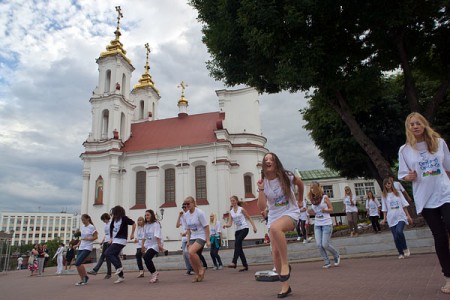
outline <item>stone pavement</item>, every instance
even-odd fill
[[[143,297],[157,299],[227,299],[275,299],[280,287],[280,282],[257,282],[253,274],[258,271],[272,269],[271,264],[251,264],[249,272],[239,272],[235,269],[227,269],[216,271],[208,269],[204,281],[199,283],[190,283],[194,276],[185,276],[183,270],[168,270],[160,272],[160,282],[153,284],[148,283],[149,275],[147,271],[144,278],[135,278],[139,274],[135,271],[126,271],[124,283],[113,284],[114,277],[108,280],[103,280],[104,274],[91,276],[87,286],[74,286],[79,278],[74,272],[58,276],[54,275],[55,268],[47,268],[44,277],[29,277],[29,271],[10,271],[6,274],[0,273],[0,300],[16,300],[44,299],[48,300],[97,299],[137,299]],[[377,255],[360,256],[356,255],[344,255],[340,266],[322,270],[322,260],[293,262],[290,282],[293,292],[288,299],[430,299],[450,299],[450,295],[445,295],[440,292],[440,287],[443,283],[443,276],[436,256],[430,248],[428,252],[412,251],[411,257],[399,261],[395,253],[384,253]],[[163,261],[155,259],[156,268]],[[87,270],[93,266],[87,265]],[[389,242],[393,243],[391,236]]]

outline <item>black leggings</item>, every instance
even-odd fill
[[[441,267],[445,277],[450,277],[450,259],[449,242],[450,222],[450,203],[446,203],[441,206],[437,208],[424,208],[421,213],[429,227],[433,235],[435,244],[436,253],[438,257]]]
[[[299,237],[301,236],[305,239],[307,238],[306,227],[306,220],[301,220],[300,218],[299,222],[297,222],[296,230]]]
[[[144,261],[146,266],[150,273],[152,273],[156,272],[156,269],[152,259],[158,252],[151,248],[149,249],[148,249],[144,255]]]
[[[381,231],[381,228],[379,222],[379,216],[369,216],[369,218],[370,220],[374,231],[377,232]]]
[[[245,228],[235,232],[235,245],[234,254],[233,258],[232,263],[236,265],[237,264],[238,256],[241,260],[242,264],[244,267],[248,267],[248,266],[245,255],[243,251],[242,244],[243,246],[243,241],[248,234],[249,232],[249,228]]]

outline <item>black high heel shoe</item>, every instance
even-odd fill
[[[289,280],[291,271],[291,267],[289,264],[289,273],[286,275],[279,275],[279,278],[280,282],[284,282],[288,280]]]
[[[292,293],[292,292],[290,285],[287,291],[283,293],[279,293],[277,294],[277,298],[283,298],[287,297],[288,294]]]
[[[248,267],[249,266],[245,267],[239,270],[239,272],[243,272],[248,271]]]

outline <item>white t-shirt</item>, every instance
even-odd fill
[[[403,193],[405,190],[403,186],[402,186],[400,182],[396,181],[394,181],[393,184],[394,188],[398,191]]]
[[[357,204],[356,200],[354,196],[352,196],[352,200],[354,205],[353,206],[351,205],[350,196],[346,195],[343,201],[345,205],[345,209],[346,213],[358,212],[358,208],[356,204]]]
[[[368,210],[369,214],[369,216],[378,216],[379,218],[379,207],[381,206],[378,200],[376,199],[367,199],[366,202],[366,209]]]
[[[144,245],[146,251],[150,249],[154,249],[157,252],[159,252],[158,244],[157,242],[157,238],[161,239],[161,225],[157,222],[153,222],[155,223],[147,223],[144,225],[143,232],[143,237],[145,238]]]
[[[80,239],[81,237],[81,241],[78,249],[81,250],[87,250],[92,251],[94,241],[92,240],[85,240],[85,238],[92,238],[95,232],[97,231],[94,225],[90,224],[86,225],[88,226],[82,225],[82,226],[80,230],[81,234]]]
[[[317,205],[312,204],[311,207],[315,214],[315,217],[314,226],[319,226],[332,225],[332,221],[330,213],[326,213],[322,212],[322,209],[327,209],[328,207],[324,200],[326,195],[323,195],[321,202]]]
[[[197,208],[195,208],[194,212],[187,211],[184,216],[185,216],[185,220],[187,225],[187,227],[190,231],[190,240],[201,239],[205,241],[206,241],[206,236],[205,227],[209,225],[209,223],[206,219],[205,215],[203,211]]]
[[[233,207],[230,211],[230,215],[234,224],[235,224],[235,231],[241,230],[247,228],[249,228],[246,218],[242,211],[242,207],[238,206],[238,207],[235,213],[234,209]]]
[[[119,221],[113,221],[113,238],[112,243],[121,244],[121,245],[125,245],[127,244],[127,240],[123,238],[116,238],[116,236],[121,226],[123,219],[122,221],[122,217]]]
[[[450,202],[450,180],[445,172],[450,170],[450,153],[447,145],[443,139],[439,138],[438,143],[438,148],[437,152],[432,154],[428,151],[426,143],[422,142],[416,144],[416,150],[407,144],[400,147],[399,154],[399,166],[398,177],[400,180],[407,176],[410,170],[415,170],[417,174],[417,178],[412,184],[417,213],[421,213],[424,208],[436,208]]]
[[[185,219],[186,212],[184,212],[183,216],[180,217],[180,221],[181,227],[182,228],[184,232],[183,233],[187,230],[187,225]],[[187,240],[187,236],[185,235],[183,236],[182,236],[181,240],[182,242],[186,242]]]
[[[309,220],[308,219],[307,204],[305,199],[303,202],[303,205],[301,209],[300,210],[300,220],[305,221]],[[301,210],[304,209],[304,211]]]
[[[142,240],[144,239],[144,227],[138,226],[137,225],[136,236],[137,243],[136,247],[138,248],[141,248],[142,244]]]
[[[295,220],[300,220],[300,210],[297,203],[293,190],[293,183],[294,175],[288,175],[290,183],[290,187],[291,199],[286,198],[278,178],[272,180],[264,179],[264,193],[266,197],[269,211],[268,216],[268,227],[270,227],[271,223],[276,220],[283,216],[288,216]]]
[[[110,222],[106,223],[105,223],[104,227],[104,231],[105,235],[104,242],[106,242],[106,243],[110,241],[111,240],[110,235]]]
[[[396,225],[401,221],[403,221],[408,225],[408,220],[403,208],[409,206],[408,202],[406,200],[403,195],[399,191],[399,197],[394,194],[395,193],[389,192],[386,197],[382,196],[382,211],[387,213],[386,220],[390,228]]]
[[[216,220],[216,225],[214,226],[213,227],[210,223],[210,236],[214,236],[219,237],[220,235],[221,230],[220,221],[218,220]]]

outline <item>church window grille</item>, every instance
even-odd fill
[[[198,166],[196,167],[195,168],[195,178],[196,198],[198,200],[206,200],[207,198],[207,194],[206,173],[206,167],[204,166]]]
[[[250,198],[255,197],[253,193],[253,190],[252,179],[251,175],[244,175],[244,186],[245,198]]]
[[[109,93],[110,92],[111,78],[111,70],[107,70],[106,73],[105,80],[105,84],[104,89],[105,93]]]
[[[166,203],[171,202],[175,202],[175,169],[168,169],[166,170],[165,171],[165,201]]]
[[[145,205],[146,193],[146,172],[144,171],[140,171],[136,173],[136,205]]]

